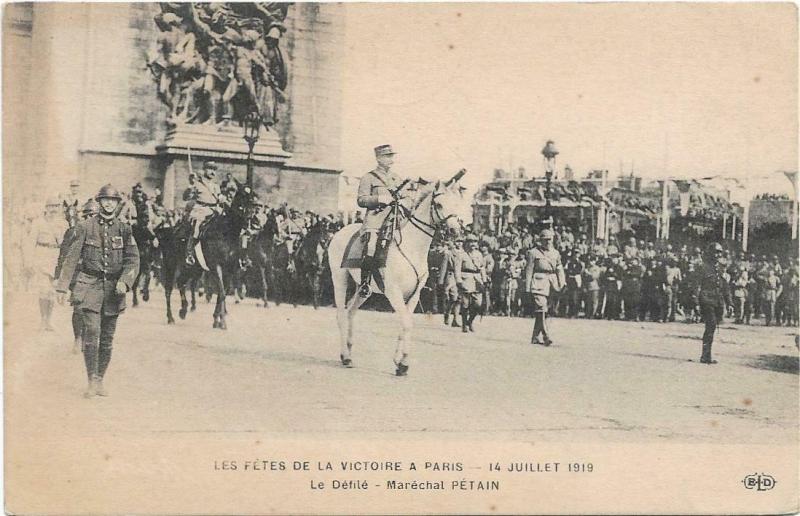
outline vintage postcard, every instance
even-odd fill
[[[13,514],[776,514],[798,512],[798,401],[798,11],[791,3],[18,3],[3,4],[2,39],[5,512]]]

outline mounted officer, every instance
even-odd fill
[[[203,166],[203,174],[197,178],[194,185],[196,192],[194,202],[189,213],[189,219],[191,226],[191,233],[187,239],[186,256],[186,263],[193,266],[195,262],[194,251],[194,246],[199,236],[201,226],[215,214],[221,213],[224,199],[219,186],[215,181],[217,165],[214,161],[206,161]]]
[[[370,282],[373,274],[377,272],[385,264],[386,254],[392,238],[392,221],[390,215],[393,211],[385,208],[399,200],[394,197],[398,194],[397,190],[402,186],[402,180],[391,170],[395,154],[390,145],[380,145],[374,149],[377,167],[363,176],[359,183],[357,203],[359,207],[366,208],[366,215],[361,230],[363,248],[360,291],[363,298],[370,294]]]
[[[116,215],[122,196],[112,185],[104,185],[95,197],[100,205],[99,214],[89,218],[77,225],[75,235],[66,253],[55,288],[62,295],[66,293],[77,271],[72,296],[72,302],[75,309],[80,311],[82,323],[82,344],[89,385],[83,397],[108,396],[102,381],[110,361],[114,334],[118,317],[125,307],[125,295],[131,288],[138,272],[139,262],[139,253],[129,225],[121,221]]]

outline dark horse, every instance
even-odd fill
[[[295,253],[295,259],[298,278],[309,288],[313,305],[316,310],[319,306],[322,288],[322,278],[327,265],[326,255],[328,246],[333,234],[333,229],[328,219],[321,219],[311,228],[306,236],[301,241]]]
[[[145,302],[149,301],[149,287],[152,265],[155,258],[155,252],[154,239],[156,236],[150,227],[150,210],[148,205],[144,196],[134,195],[133,199],[136,215],[136,220],[132,227],[132,233],[139,250],[139,270],[131,289],[132,293],[132,306],[138,306],[138,293],[140,282],[142,285],[142,300]]]
[[[247,254],[252,264],[252,271],[258,274],[261,286],[261,297],[264,307],[268,309],[268,303],[269,285],[272,281],[271,273],[273,261],[275,240],[279,232],[277,220],[274,211],[268,215],[265,225],[254,236],[252,240],[248,245]]]
[[[239,248],[239,236],[252,210],[254,194],[249,187],[240,187],[231,204],[222,214],[215,217],[207,224],[201,237],[201,249],[215,286],[217,297],[214,313],[213,328],[228,329],[224,318],[227,312],[225,303],[227,284],[238,266]],[[198,280],[203,271],[199,263],[189,266],[184,262],[186,239],[189,229],[187,222],[158,234],[161,245],[163,260],[162,269],[167,309],[168,324],[174,323],[171,307],[171,293],[175,284],[179,288],[181,299],[180,318],[185,318],[188,311],[189,304],[186,298],[186,287],[189,282]]]

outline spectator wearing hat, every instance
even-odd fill
[[[455,265],[454,269],[456,282],[461,296],[461,308],[462,332],[474,332],[473,323],[481,308],[481,294],[486,284],[487,280],[484,259],[480,251],[476,248],[478,240],[476,235],[470,233],[465,237],[463,250],[455,256]]]
[[[565,281],[565,275],[560,256],[553,244],[554,237],[553,230],[545,229],[541,231],[536,247],[528,251],[525,275],[525,290],[529,294],[535,320],[531,340],[531,344],[542,344],[548,347],[553,342],[549,334],[547,315],[549,308],[549,297],[552,292],[558,292],[563,288]]]
[[[125,308],[125,294],[131,289],[139,268],[139,254],[130,226],[117,218],[118,207],[123,197],[112,185],[104,185],[95,197],[100,206],[98,215],[89,218],[78,224],[75,235],[66,253],[55,287],[60,294],[66,294],[77,270],[72,294],[73,307],[81,312],[82,324],[81,338],[88,381],[88,387],[84,394],[86,398],[109,395],[102,384],[111,358],[113,341],[118,317]]]

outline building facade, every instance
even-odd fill
[[[200,167],[207,158],[218,162],[223,172],[245,180],[247,146],[238,128],[197,148],[178,146],[192,140],[176,139],[167,129],[168,108],[157,99],[157,84],[147,65],[160,32],[153,19],[161,11],[158,3],[107,3],[103,4],[11,3],[4,9],[4,150],[6,197],[36,200],[65,191],[71,180],[80,181],[80,197],[87,198],[108,181],[126,192],[138,181],[148,189],[160,188],[176,201],[187,183],[189,170]],[[274,203],[285,202],[299,208],[333,213],[337,210],[339,181],[341,88],[339,72],[343,56],[344,16],[339,5],[302,3],[290,6],[281,45],[289,71],[285,102],[279,105],[279,122],[270,132],[261,134],[261,146],[268,145],[271,158],[267,159],[257,153],[254,184]]]

